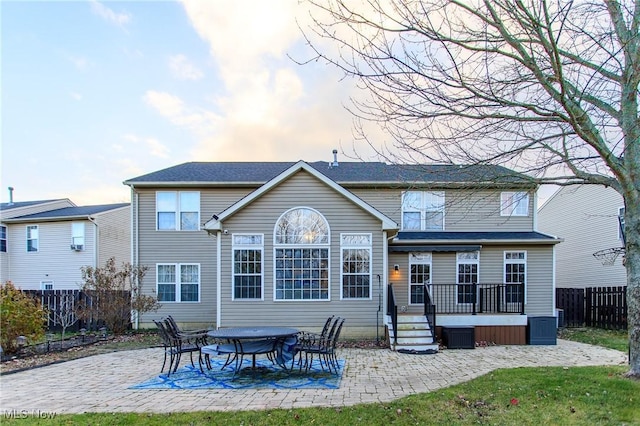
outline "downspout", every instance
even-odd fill
[[[139,202],[137,191],[136,193],[132,184],[131,187],[131,212],[130,210],[131,218],[130,246],[131,254],[131,265],[139,266],[137,262],[139,261],[138,251],[139,243],[138,245],[139,229],[138,223],[134,220],[139,217],[136,213],[138,209],[138,200]],[[134,326],[137,331],[139,328],[139,315],[137,312],[135,316]]]
[[[217,250],[216,257],[216,329],[220,328],[221,322],[221,308],[222,310],[221,295],[222,291],[221,286],[221,245],[222,235],[221,231],[217,231],[216,236],[217,243],[216,252]]]
[[[93,258],[93,267],[96,268],[98,267],[98,250],[99,246],[98,242],[99,238],[99,229],[98,225],[93,217],[89,216],[87,218],[89,222],[93,223],[94,227],[94,237]]]

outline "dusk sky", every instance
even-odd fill
[[[351,117],[343,108],[353,87],[338,71],[320,63],[300,66],[288,57],[304,60],[310,57],[297,22],[303,26],[308,13],[296,1],[231,1],[46,2],[8,1],[0,2],[2,23],[2,201],[8,201],[8,186],[14,187],[14,201],[68,198],[79,205],[130,201],[129,188],[121,184],[124,180],[188,161],[331,161],[333,148],[353,154]],[[362,147],[357,154],[369,155]]]
[[[14,187],[14,202],[68,197],[78,205],[130,202],[129,188],[122,181],[188,161],[331,161],[333,148],[340,151],[340,160],[348,161],[347,155],[377,160],[366,146],[353,143],[351,115],[343,108],[350,96],[360,96],[351,80],[342,80],[343,74],[319,61],[300,66],[289,57],[302,61],[312,57],[298,26],[307,27],[308,11],[298,0],[237,1],[191,0],[182,2],[166,1],[46,1],[1,1],[1,90],[2,162],[0,200],[9,201],[8,186]],[[368,135],[380,146],[386,142],[383,134]]]

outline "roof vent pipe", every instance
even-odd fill
[[[14,204],[13,199],[13,192],[14,188],[12,187],[8,187],[9,193],[9,205],[13,205]]]
[[[335,149],[332,151],[333,155],[333,161],[334,162],[330,163],[329,167],[338,167],[339,165],[337,158],[338,151],[336,150],[338,149]]]

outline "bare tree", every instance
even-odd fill
[[[71,293],[63,293],[58,300],[58,305],[51,313],[54,324],[59,324],[62,328],[62,333],[61,340],[64,341],[67,328],[76,323],[79,319],[75,311],[75,296]]]
[[[584,0],[580,1],[522,0],[365,0],[358,2],[335,0],[312,0],[311,27],[302,29],[315,55],[311,60],[325,60],[355,78],[365,97],[352,100],[348,108],[356,118],[356,133],[383,157],[395,162],[426,163],[500,164],[529,175],[537,184],[597,184],[615,188],[625,199],[626,256],[630,351],[630,376],[640,377],[640,138],[638,103],[640,75],[640,0]],[[378,124],[391,138],[381,146],[367,137],[369,125]]]

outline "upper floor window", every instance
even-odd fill
[[[524,300],[524,286],[526,283],[526,251],[515,251],[513,252],[505,252],[504,255],[505,280],[506,288],[506,303],[517,303]]]
[[[435,231],[444,229],[444,211],[445,195],[443,191],[430,192],[420,191],[405,191],[402,197],[402,226],[403,230],[414,230]]]
[[[27,245],[26,243],[27,252],[37,252],[39,247],[39,240],[38,225],[31,225],[26,227],[26,239]]]
[[[410,286],[409,290],[410,296],[409,304],[420,304],[424,303],[424,286],[431,284],[431,275],[432,253],[428,252],[422,253],[409,253],[409,260],[410,276],[409,274]]]
[[[7,230],[6,226],[1,225],[3,226],[0,226],[0,252],[7,252]]]
[[[618,219],[619,224],[618,231],[618,238],[623,242],[621,243],[625,244],[625,210],[626,212],[625,207],[621,207],[619,208]]]
[[[262,299],[263,271],[263,235],[259,234],[255,235],[247,234],[234,234],[232,238],[233,244],[233,299]]]
[[[528,216],[529,212],[529,194],[526,192],[501,192],[501,207],[500,212],[501,216]]]
[[[54,281],[41,281],[40,286],[42,291],[43,290],[53,290],[54,288]]]
[[[71,248],[74,250],[81,250],[84,248],[85,240],[85,222],[72,222],[72,229]]]
[[[309,208],[301,207],[289,210],[282,215],[276,223],[274,232],[275,284],[275,300],[329,300],[329,226],[325,218],[318,212]]]
[[[158,301],[163,302],[198,302],[200,291],[200,264],[157,264],[157,289]]]
[[[195,192],[160,191],[156,193],[157,230],[198,230],[200,221],[200,192]]]
[[[371,262],[372,240],[371,234],[341,234],[341,240],[342,262],[342,299],[369,299],[371,296]]]

